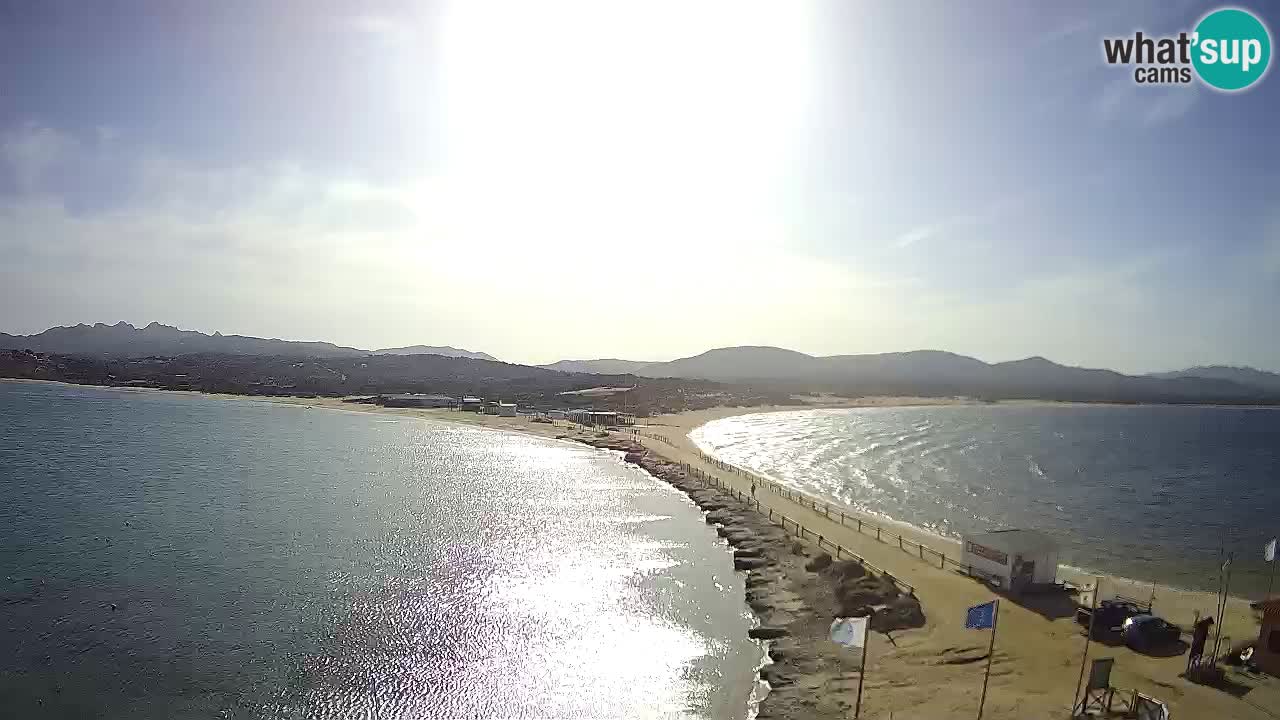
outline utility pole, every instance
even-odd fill
[[[1079,677],[1075,694],[1073,698],[1072,713],[1073,717],[1076,712],[1077,702],[1079,698],[1083,682],[1087,659],[1091,640],[1094,633],[1100,589],[1101,576],[1095,578],[1094,590],[1092,596],[1090,621],[1088,626],[1086,640],[1082,657]]]

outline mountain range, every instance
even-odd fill
[[[487,353],[470,351],[449,346],[439,346],[414,345],[402,347],[381,349],[372,351],[368,354],[377,355],[438,355],[447,357],[464,358],[496,361],[498,359]]]
[[[1040,357],[991,364],[971,357],[935,350],[853,355],[816,356],[776,347],[747,346],[715,349],[695,356],[664,362],[643,363],[618,359],[563,361],[542,367],[605,374],[627,373],[652,378],[698,378],[724,382],[784,382],[824,386],[830,389],[855,391],[862,394],[956,394],[986,397],[1014,397],[1130,401],[1159,398],[1195,401],[1208,399],[1239,400],[1255,397],[1280,397],[1280,374],[1247,368],[1205,367],[1147,375],[1127,375],[1111,370],[1065,366]]]
[[[407,347],[367,350],[341,346],[326,342],[302,342],[215,333],[211,335],[153,322],[140,329],[127,322],[119,322],[112,325],[102,323],[50,328],[40,333],[26,336],[0,333],[0,349],[30,350],[38,352],[109,357],[171,356],[195,353],[219,353],[241,355],[318,357],[342,357],[372,355],[415,355],[426,354],[485,360],[496,360],[488,354],[444,346],[415,345]]]
[[[1039,356],[996,364],[945,351],[927,350],[874,354],[816,356],[777,347],[742,346],[713,349],[695,356],[663,362],[634,361],[622,359],[568,360],[526,369],[530,371],[697,380],[755,386],[798,393],[827,392],[850,396],[883,395],[963,396],[992,399],[1012,398],[1126,402],[1280,402],[1280,374],[1248,368],[1213,366],[1144,375],[1127,375],[1111,370],[1064,366]],[[496,361],[491,355],[445,346],[418,345],[369,351],[325,342],[302,342],[183,330],[154,322],[142,328],[122,323],[57,327],[29,336],[0,334],[0,348],[66,355],[108,358],[169,357],[204,354],[329,358],[430,355],[474,361]]]
[[[595,360],[563,360],[553,363],[539,366],[547,369],[565,372],[575,372],[597,374],[623,374],[644,375],[643,370],[648,366],[662,364],[653,362],[616,359],[597,359]]]
[[[1229,366],[1199,366],[1183,370],[1161,373],[1151,373],[1152,377],[1171,379],[1176,378],[1207,378],[1225,380],[1270,390],[1280,392],[1280,373],[1269,372],[1253,368]]]

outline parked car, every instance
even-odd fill
[[[1102,639],[1122,631],[1124,622],[1135,616],[1147,614],[1146,610],[1133,602],[1125,600],[1110,600],[1104,600],[1092,613],[1097,615],[1093,621],[1094,639]],[[1091,612],[1089,608],[1079,608],[1075,620],[1086,629],[1090,627]]]
[[[1178,642],[1182,634],[1181,628],[1153,615],[1144,614],[1132,617],[1124,621],[1122,633],[1126,645],[1132,649],[1140,652],[1144,652],[1170,646]]]

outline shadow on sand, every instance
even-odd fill
[[[1153,657],[1176,657],[1185,653],[1190,647],[1188,643],[1180,639],[1175,642],[1169,643],[1154,647],[1144,648],[1140,650],[1135,649],[1135,652]]]
[[[1003,599],[1032,611],[1050,620],[1054,620],[1074,616],[1078,606],[1075,596],[1067,591],[1051,591],[1035,593],[1026,593],[1015,595],[999,589],[988,586],[989,589]]]
[[[1174,642],[1166,643],[1161,645],[1139,649],[1130,647],[1131,650],[1139,654],[1158,658],[1177,657],[1187,652],[1190,646],[1186,641],[1180,639]],[[1108,630],[1095,631],[1093,642],[1111,648],[1129,647],[1125,641],[1122,633],[1118,631]]]

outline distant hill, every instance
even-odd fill
[[[28,349],[36,352],[109,357],[173,356],[196,353],[216,353],[238,355],[317,357],[346,357],[371,355],[406,355],[429,354],[477,359],[494,360],[493,356],[449,347],[416,346],[370,351],[323,342],[292,341],[215,333],[211,335],[153,322],[141,329],[125,322],[119,322],[113,325],[101,324],[51,328],[40,333],[26,336],[0,333],[0,349]]]
[[[301,342],[214,333],[210,335],[153,322],[141,329],[125,322],[119,322],[113,325],[99,323],[92,325],[81,324],[68,327],[54,327],[34,335],[17,336],[0,333],[0,349],[28,349],[39,352],[116,357],[141,357],[155,355],[175,355],[206,352],[249,355],[340,356],[364,355],[365,351],[324,342]]]
[[[985,399],[1036,399],[1093,402],[1188,402],[1263,403],[1280,402],[1280,374],[1246,368],[1206,367],[1136,377],[1109,370],[1065,366],[1041,357],[992,364],[954,353],[932,350],[860,355],[815,356],[778,347],[742,346],[717,349],[667,362],[645,362],[616,359],[568,361],[521,369],[511,380],[536,377],[541,387],[560,387],[560,380],[545,379],[544,373],[615,377],[616,382],[595,381],[582,387],[604,384],[630,387],[632,381],[617,377],[628,375],[676,382],[695,381],[738,384],[762,394],[828,392],[851,397],[880,395],[964,396]],[[154,322],[142,328],[122,323],[57,327],[29,336],[0,335],[0,349],[105,359],[176,358],[187,355],[254,356],[302,359],[348,359],[378,370],[361,388],[410,388],[409,379],[442,381],[437,372],[503,379],[512,367],[485,354],[446,346],[419,345],[370,351],[323,342],[304,342],[182,330]],[[239,368],[218,381],[238,384],[254,371],[274,366],[267,362],[207,359],[204,364]],[[345,377],[363,377],[365,370],[353,371],[348,363],[324,365]],[[353,389],[349,381],[324,380],[315,387]]]
[[[692,357],[648,365],[642,369],[642,374],[652,377],[695,377],[707,379],[716,378],[727,380],[758,379],[787,379],[811,377],[819,366],[816,358],[799,352],[776,347],[758,346],[743,346],[714,349]]]
[[[1181,370],[1162,373],[1154,373],[1149,376],[1166,379],[1185,378],[1200,378],[1224,380],[1273,392],[1280,392],[1280,373],[1269,372],[1248,367],[1218,366],[1200,366]]]
[[[441,393],[456,397],[469,395],[519,404],[523,410],[580,407],[657,414],[725,405],[745,406],[795,403],[787,389],[763,390],[744,385],[731,386],[700,380],[671,380],[569,373],[487,360],[426,354],[310,357],[209,353],[194,353],[165,357],[117,357],[57,354],[0,349],[0,377],[63,381],[85,384],[187,390],[261,396],[355,396],[371,402],[376,394]],[[629,388],[625,393],[599,392],[601,385]]]
[[[497,361],[495,357],[483,352],[477,352],[446,346],[413,345],[404,347],[379,349],[369,353],[375,355],[438,355],[446,357],[454,357]]]
[[[1241,377],[1191,375],[1183,377],[1128,376],[1111,370],[1064,366],[1041,357],[991,364],[974,358],[943,351],[927,350],[892,353],[819,357],[777,347],[743,346],[710,350],[697,356],[636,366],[630,372],[644,377],[698,379],[724,382],[787,383],[798,389],[819,389],[852,395],[957,395],[994,399],[1037,399],[1128,402],[1268,402],[1280,399],[1280,387],[1242,381]],[[590,372],[587,366],[578,365],[579,371]]]
[[[655,363],[618,359],[596,359],[594,360],[563,360],[539,367],[564,372],[587,373],[611,375],[620,374],[640,374],[644,368]]]

